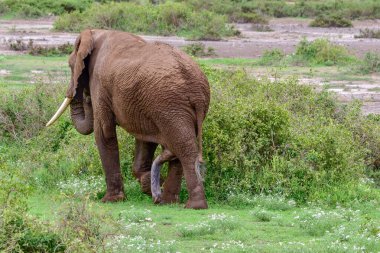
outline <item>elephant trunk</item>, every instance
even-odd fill
[[[75,98],[71,101],[70,105],[71,113],[71,118],[74,125],[77,131],[82,134],[85,135],[91,134],[94,131],[93,126],[94,122],[93,113],[90,96],[84,96],[81,98]]]

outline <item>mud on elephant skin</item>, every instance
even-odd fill
[[[51,125],[65,110],[70,105],[72,121],[77,131],[83,134],[94,133],[106,178],[107,192],[102,201],[116,201],[124,199],[123,179],[120,170],[119,151],[116,130],[117,124],[136,138],[136,146],[141,145],[141,150],[136,147],[136,157],[134,165],[134,173],[143,186],[143,191],[146,191],[150,180],[150,171],[153,159],[152,151],[158,144],[173,153],[173,159],[169,161],[170,172],[163,188],[162,202],[174,202],[178,197],[180,183],[183,172],[189,194],[190,195],[185,207],[198,209],[207,208],[203,183],[198,179],[196,169],[202,161],[202,124],[208,110],[210,98],[210,89],[207,79],[195,62],[182,51],[162,43],[148,43],[139,37],[125,32],[101,30],[84,30],[75,41],[74,51],[68,59],[71,70],[71,79],[64,102],[47,125]]]

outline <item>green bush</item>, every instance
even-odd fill
[[[309,42],[305,39],[301,40],[297,46],[295,56],[300,57],[309,62],[313,64],[333,65],[340,64],[344,64],[349,62],[353,60],[353,58],[349,53],[345,47],[335,44],[331,43],[328,39],[318,39]]]
[[[345,1],[325,0],[326,1],[310,0],[306,1],[302,0],[298,0],[291,2],[283,0],[267,0],[265,1],[228,1],[237,8],[241,7],[244,12],[257,11],[269,16],[280,17],[315,17],[329,13],[332,15],[340,15],[348,19],[379,18],[380,3],[378,1],[368,0],[349,0]]]
[[[375,53],[367,52],[364,57],[364,58],[361,62],[357,67],[357,71],[364,74],[375,73],[380,72],[380,55]]]
[[[67,43],[54,47],[38,46],[32,45],[29,50],[29,54],[31,55],[38,56],[59,56],[68,55],[72,53],[74,48],[72,44],[68,43]]]
[[[0,95],[0,116],[1,120],[0,129],[0,139],[10,137],[16,140],[21,140],[30,138],[38,134],[40,130],[44,127],[46,123],[54,112],[55,108],[50,105],[57,103],[63,98],[56,95],[59,94],[64,94],[63,86],[41,84],[29,89],[5,92]]]
[[[328,0],[324,1],[312,0],[298,0],[291,2],[283,0],[271,0],[257,1],[235,0],[175,0],[171,1],[161,1],[160,5],[172,4],[172,2],[176,3],[185,4],[187,9],[191,9],[197,12],[206,10],[218,14],[227,16],[230,22],[265,22],[265,16],[284,17],[316,17],[328,13],[332,15],[340,15],[348,19],[379,18],[380,2],[372,0],[352,0],[342,1]],[[110,2],[119,2],[121,1],[94,0],[79,1],[71,0],[60,0],[56,1],[50,0],[44,0],[40,1],[34,0],[6,0],[0,3],[0,13],[12,13],[19,16],[34,17],[50,15],[60,15],[77,11],[82,12],[91,7],[91,5],[106,4]],[[142,5],[151,5],[146,1],[127,1]]]
[[[351,109],[337,115],[338,105],[334,102],[335,98],[327,93],[315,93],[312,88],[300,85],[293,80],[275,82],[251,80],[242,72],[224,74],[212,71],[208,76],[212,85],[212,98],[211,107],[204,126],[204,149],[208,170],[206,178],[207,195],[224,201],[228,192],[255,194],[255,193],[282,194],[300,202],[312,200],[323,200],[332,203],[349,201],[355,198],[366,198],[364,192],[359,190],[355,193],[361,178],[365,178],[365,171],[368,154],[377,155],[376,145],[369,149],[367,145],[363,145],[358,136],[363,130],[357,129],[356,133],[344,123],[336,119],[340,117],[346,118]],[[368,124],[375,126],[374,123],[362,118]],[[351,194],[342,194],[349,191]]]
[[[1,1],[0,4],[0,14],[4,14],[9,12],[9,8],[7,4],[5,2]]]
[[[364,29],[360,29],[360,34],[358,35],[353,36],[356,38],[371,38],[380,39],[380,30],[375,30],[366,28]]]
[[[89,207],[88,199],[81,199],[80,202],[71,200],[65,203],[59,210],[59,219],[57,229],[64,241],[66,248],[66,252],[104,252],[106,238],[109,236],[110,231],[115,232],[115,223],[112,218],[108,219],[103,215],[90,210]],[[111,228],[104,225],[112,223]]]
[[[259,61],[259,64],[262,65],[266,66],[279,64],[285,57],[285,53],[280,49],[273,49],[271,50],[266,50],[262,56]]]
[[[60,237],[47,226],[34,219],[27,215],[27,197],[30,190],[28,180],[21,170],[12,169],[2,161],[4,157],[0,157],[0,183],[1,187],[0,192],[0,252],[64,252],[65,247]]]
[[[241,12],[243,13],[236,14],[234,18],[233,17],[233,21],[240,23],[245,23],[262,24],[268,24],[268,19],[262,15],[259,14],[254,12],[248,13]]]
[[[323,15],[319,16],[310,23],[310,26],[313,27],[352,27],[352,24],[350,20],[346,19],[339,15]]]
[[[65,13],[59,16],[57,20],[54,23],[54,29],[60,31],[65,31],[69,32],[80,31],[83,29],[84,16],[81,12],[77,11],[75,11],[71,13]]]
[[[18,16],[29,18],[35,18],[43,16],[52,15],[58,15],[69,12],[76,11],[83,11],[90,6],[93,1],[91,0],[78,1],[72,0],[60,0],[56,1],[50,0],[5,0],[1,5],[6,6],[2,9],[6,10],[2,12],[9,12],[14,14]]]
[[[204,157],[207,162],[206,193],[210,199],[221,201],[236,202],[231,196],[248,196],[247,204],[259,202],[255,200],[250,201],[248,197],[258,193],[267,194],[279,194],[300,202],[311,201],[321,201],[333,204],[337,202],[348,202],[354,199],[367,200],[374,198],[370,184],[365,183],[368,174],[375,177],[373,165],[378,158],[380,143],[380,121],[375,118],[368,118],[361,115],[359,106],[338,106],[335,97],[326,92],[315,92],[312,87],[301,85],[293,79],[272,82],[268,80],[258,80],[250,78],[244,71],[229,72],[202,67],[210,81],[212,94],[211,106],[204,125]],[[3,153],[8,161],[22,161],[14,164],[15,168],[31,176],[30,183],[42,189],[56,189],[58,183],[69,184],[74,177],[86,178],[102,175],[102,168],[97,149],[92,136],[82,136],[76,132],[67,116],[63,116],[58,122],[48,129],[44,129],[44,124],[54,112],[61,99],[65,85],[40,85],[33,89],[15,94],[11,97],[3,95],[1,107],[14,127],[2,127],[3,143],[10,143]],[[133,196],[138,199],[138,189],[131,172],[133,158],[134,138],[118,128],[119,143],[120,153],[122,170]],[[24,114],[21,105],[26,103],[29,111]],[[30,125],[35,126],[31,131]],[[16,143],[10,144],[15,139]]]
[[[182,49],[183,51],[192,56],[199,57],[205,57],[216,56],[214,48],[210,47],[206,48],[205,44],[201,43],[194,43],[186,45]]]
[[[219,40],[224,36],[231,36],[237,33],[235,29],[231,26],[226,25],[227,17],[204,10],[197,12],[190,10],[185,4],[168,2],[157,6],[149,5],[144,6],[131,3],[111,3],[103,4],[95,4],[82,13],[76,12],[62,15],[54,22],[54,29],[62,31],[71,31],[78,32],[86,28],[114,29],[136,33],[154,34],[163,35],[178,35],[193,39]]]

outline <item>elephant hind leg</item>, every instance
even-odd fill
[[[175,158],[175,157],[172,152],[171,152],[167,149],[166,149],[153,161],[151,171],[151,188],[153,200],[155,204],[157,204],[161,202],[161,196],[160,177],[160,170],[163,164],[164,163],[171,160]]]
[[[202,162],[199,153],[198,146],[196,140],[195,131],[188,131],[180,132],[182,131],[175,132],[173,129],[171,136],[171,143],[169,143],[169,147],[179,160],[182,166],[183,172],[185,178],[187,189],[189,194],[189,198],[186,204],[185,208],[198,209],[207,209],[208,207],[204,191],[203,180],[201,176],[200,170]],[[191,129],[189,126],[187,129]]]
[[[197,175],[201,174],[198,172],[200,165],[199,157],[197,153],[192,153],[194,154],[184,157],[180,157],[181,164],[183,165],[183,170],[187,187],[188,192],[189,194],[189,198],[184,208],[199,209],[207,209],[208,207],[207,202],[205,196],[204,188],[202,179]]]
[[[140,184],[142,192],[148,195],[151,195],[151,169],[155,151],[157,147],[157,143],[146,142],[136,139],[135,146],[135,153],[133,167],[133,174]]]
[[[166,204],[179,203],[180,199],[179,196],[181,188],[182,177],[183,173],[182,165],[179,160],[180,159],[176,159],[169,161],[169,168],[168,175],[164,183],[163,188],[162,199],[161,204]]]

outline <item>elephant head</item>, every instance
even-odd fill
[[[94,42],[92,36],[91,30],[85,30],[80,34],[75,43],[74,50],[71,54],[69,60],[69,65],[71,69],[71,76],[70,85],[66,93],[66,97],[59,109],[47,124],[46,126],[52,125],[63,113],[70,104],[71,114],[71,118],[77,131],[82,134],[86,135],[93,132],[93,113],[90,94],[89,83],[89,57],[93,49]]]

